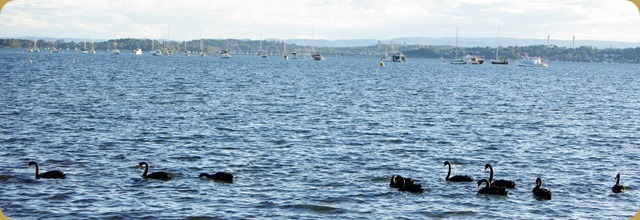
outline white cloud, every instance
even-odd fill
[[[640,15],[634,5],[624,0],[593,1],[581,0],[539,1],[487,0],[479,1],[457,0],[274,0],[267,1],[247,0],[221,1],[195,0],[94,0],[90,1],[72,0],[15,0],[7,4],[0,15],[0,36],[17,37],[34,35],[58,37],[97,38],[101,39],[122,37],[167,38],[167,27],[171,27],[171,39],[196,39],[201,31],[207,38],[245,38],[258,39],[262,33],[264,38],[311,38],[311,27],[315,27],[316,38],[339,39],[371,38],[384,39],[399,37],[451,37],[455,35],[455,27],[460,27],[460,37],[494,37],[499,27],[504,37],[545,38],[548,34],[555,38],[569,38],[574,35],[579,39],[617,40],[638,42],[636,36],[640,31]]]

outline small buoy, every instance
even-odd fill
[[[75,59],[72,59],[72,63],[75,64]]]
[[[379,66],[385,66],[384,62],[383,61],[382,59],[379,64]]]
[[[33,63],[33,62],[31,58],[29,60],[30,65],[31,64]]]

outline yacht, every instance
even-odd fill
[[[518,66],[527,67],[548,67],[548,62],[542,61],[544,60],[540,57],[529,57],[528,54],[524,54],[526,55],[518,62],[517,63]]]
[[[319,52],[315,51],[311,53],[311,58],[312,56],[313,60],[317,60],[318,61],[323,60],[325,59],[323,55]]]
[[[219,57],[222,58],[231,58],[231,56],[228,50],[221,50],[219,54]]]

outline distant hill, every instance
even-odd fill
[[[379,40],[383,44],[389,44],[392,42],[396,45],[401,45],[405,44],[410,45],[455,45],[455,37],[438,38],[418,37],[404,37],[384,40],[370,39],[324,40],[326,39],[316,39],[312,41],[311,39],[287,39],[286,42],[290,44],[305,45],[320,47],[364,47],[377,45]],[[640,47],[640,42],[603,41],[595,40],[575,40],[575,47],[586,46],[591,46],[597,48],[631,48]],[[505,47],[510,46],[522,46],[543,45],[547,45],[547,39],[519,38],[500,38],[500,45]],[[496,38],[458,38],[458,47],[496,47]],[[559,40],[551,38],[550,44],[562,47],[572,47],[572,40]],[[86,40],[88,42],[103,42],[108,40],[102,39],[91,39],[69,38],[63,38],[62,40],[69,42],[73,41],[78,42],[82,42]],[[53,41],[62,39],[60,38],[38,37],[38,40]],[[33,40],[33,36],[28,37],[20,37],[15,39]],[[265,41],[273,41],[282,42],[282,39],[265,39]],[[155,39],[161,43],[164,39]],[[10,39],[7,37],[0,37],[0,39]],[[180,40],[171,40],[177,42]],[[239,39],[242,40],[249,40],[247,39]]]
[[[329,40],[317,39],[312,42],[310,39],[288,39],[287,43],[294,43],[300,45],[312,45],[320,47],[357,47],[377,45],[379,40],[370,39],[336,40]],[[384,44],[389,44],[392,42],[396,45],[402,45],[406,43],[408,45],[455,45],[455,37],[439,38],[413,37],[405,37],[379,41]],[[586,46],[590,46],[598,48],[631,48],[640,47],[640,42],[635,43],[630,42],[587,40],[575,40],[575,47]],[[496,47],[496,38],[458,38],[458,47]],[[547,39],[512,38],[500,38],[500,45],[505,46],[520,46],[543,45],[547,45]],[[549,44],[561,47],[572,47],[572,40],[559,40],[551,39]],[[281,41],[283,40],[270,39],[276,41]]]

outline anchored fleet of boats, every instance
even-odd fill
[[[455,58],[447,61],[448,63],[457,65],[470,64],[484,64],[484,57],[471,53],[467,54],[461,58],[458,57],[459,48],[458,47],[458,28],[456,28],[456,39],[454,51],[455,53]],[[549,62],[538,56],[531,57],[526,53],[521,59],[516,61],[516,66],[529,67],[549,67]],[[382,53],[379,66],[384,66],[384,61],[401,62],[407,62],[407,58],[400,50],[394,50],[392,41],[390,51]],[[163,42],[163,48],[155,49],[155,40],[152,40],[150,54],[154,56],[172,55],[172,50],[166,47],[166,42]],[[326,59],[323,54],[315,49],[314,43],[314,32],[312,32],[312,43],[309,55],[312,59],[318,61]],[[509,61],[499,56],[500,45],[496,45],[495,59],[490,60],[490,64],[501,65],[508,65]],[[299,54],[296,50],[288,54],[286,42],[283,42],[283,49],[282,55],[283,59],[299,59]],[[87,47],[87,42],[84,41],[83,47],[78,51],[82,53],[90,53],[95,54],[95,43],[91,42],[91,51]],[[218,53],[218,57],[227,59],[232,57],[229,49],[220,49]],[[259,44],[259,49],[257,53],[259,57],[268,58],[268,53],[262,50],[262,34]],[[33,46],[27,49],[28,52],[39,52],[40,50],[37,46],[37,38],[34,36]],[[206,55],[202,37],[200,37],[200,47],[199,56],[205,57]],[[117,48],[117,41],[114,39],[113,50],[108,50],[117,55],[121,53]],[[142,50],[138,45],[138,49],[133,50],[133,54],[138,55],[144,55]],[[187,50],[187,45],[185,40],[184,45],[184,51],[185,55],[189,56],[191,52]],[[51,53],[59,53],[59,51],[55,46],[55,41],[54,46],[50,48]],[[498,42],[500,30],[498,30],[498,35],[496,42]],[[441,58],[446,64],[447,60]],[[177,51],[180,51],[179,44]],[[379,47],[380,50],[380,42]]]

